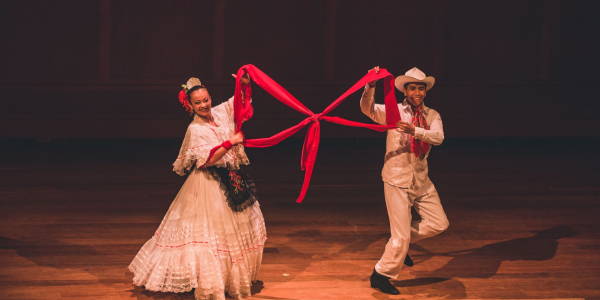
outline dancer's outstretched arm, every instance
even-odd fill
[[[211,150],[211,154],[204,166],[207,167],[211,166],[218,162],[233,146],[240,144],[244,141],[244,136],[242,132],[239,132],[234,135],[226,142],[216,147]],[[241,80],[242,84],[250,84],[250,78],[248,72],[242,76]],[[233,97],[230,99],[228,104],[231,109],[233,105]],[[231,119],[233,119],[233,115],[232,110],[230,110],[229,113]],[[236,74],[230,74],[235,78],[236,78]]]
[[[246,73],[242,76],[241,83],[244,84],[249,84],[250,82],[250,78],[248,73]],[[237,75],[236,74],[232,74],[231,73],[232,77],[237,78]]]
[[[374,99],[375,88],[377,80],[375,80],[368,83],[365,87],[360,103],[361,111],[375,122],[386,126],[386,116],[385,105],[379,105],[375,104]],[[369,72],[375,70],[376,73],[379,73],[379,66],[376,67],[368,71]]]

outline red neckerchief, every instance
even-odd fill
[[[342,125],[367,128],[383,132],[389,129],[395,129],[400,117],[398,106],[394,92],[394,76],[385,69],[380,69],[379,73],[371,71],[325,109],[322,113],[316,114],[312,112],[286,90],[259,69],[252,65],[245,65],[238,70],[234,98],[234,118],[236,125],[236,132],[240,132],[243,121],[249,120],[252,115],[252,107],[247,96],[251,94],[250,85],[245,86],[244,99],[242,99],[242,87],[240,79],[247,72],[255,83],[277,99],[301,113],[308,115],[306,119],[296,125],[268,138],[251,139],[245,140],[244,145],[248,147],[269,147],[275,145],[298,131],[305,126],[309,126],[302,153],[301,167],[305,172],[305,177],[301,192],[297,202],[301,202],[305,196],[312,173],[320,140],[320,119]],[[386,113],[386,125],[378,125],[361,123],[347,120],[337,117],[330,117],[325,115],[341,103],[345,98],[364,86],[369,82],[378,79],[384,79],[384,94]]]
[[[422,141],[418,139],[413,136],[411,143],[411,149],[413,153],[414,153],[416,157],[420,157],[422,154],[426,154],[430,148],[430,144],[426,142]],[[413,113],[412,124],[416,127],[423,128],[428,131],[429,127],[424,117],[420,106],[418,107],[412,107]]]

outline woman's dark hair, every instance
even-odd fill
[[[191,93],[197,90],[203,89],[207,90],[208,93],[208,91],[206,87],[203,85],[198,85],[193,87],[192,88],[187,90],[187,96],[189,97]]]

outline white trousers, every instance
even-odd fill
[[[384,183],[384,190],[386,203],[390,224],[391,237],[386,245],[384,254],[374,268],[378,273],[394,279],[398,277],[408,251],[409,244],[439,234],[448,228],[449,223],[442,206],[437,192],[433,184],[428,178],[424,185],[418,187],[414,186],[410,188],[400,188]],[[416,212],[420,215],[422,219],[417,221],[412,222],[411,207],[415,208]]]

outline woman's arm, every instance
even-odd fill
[[[244,84],[249,84],[250,82],[250,78],[248,73],[246,73],[242,76],[241,81],[241,83]],[[236,74],[232,74],[231,73],[232,77],[237,78],[237,75]]]
[[[214,165],[217,162],[231,149],[231,147],[242,143],[244,139],[244,136],[242,132],[238,132],[229,140],[219,146],[213,148],[209,157],[207,161],[203,166],[205,167]]]
[[[213,108],[215,111],[224,112],[229,118],[229,122],[234,122],[234,96],[233,96],[223,104],[221,104]],[[249,98],[251,99],[247,99],[244,91],[247,87],[249,90],[250,78],[247,72],[241,79],[242,87],[241,91],[242,95],[242,99],[247,100],[252,103],[251,95]],[[236,74],[231,74],[233,78],[237,78]]]

